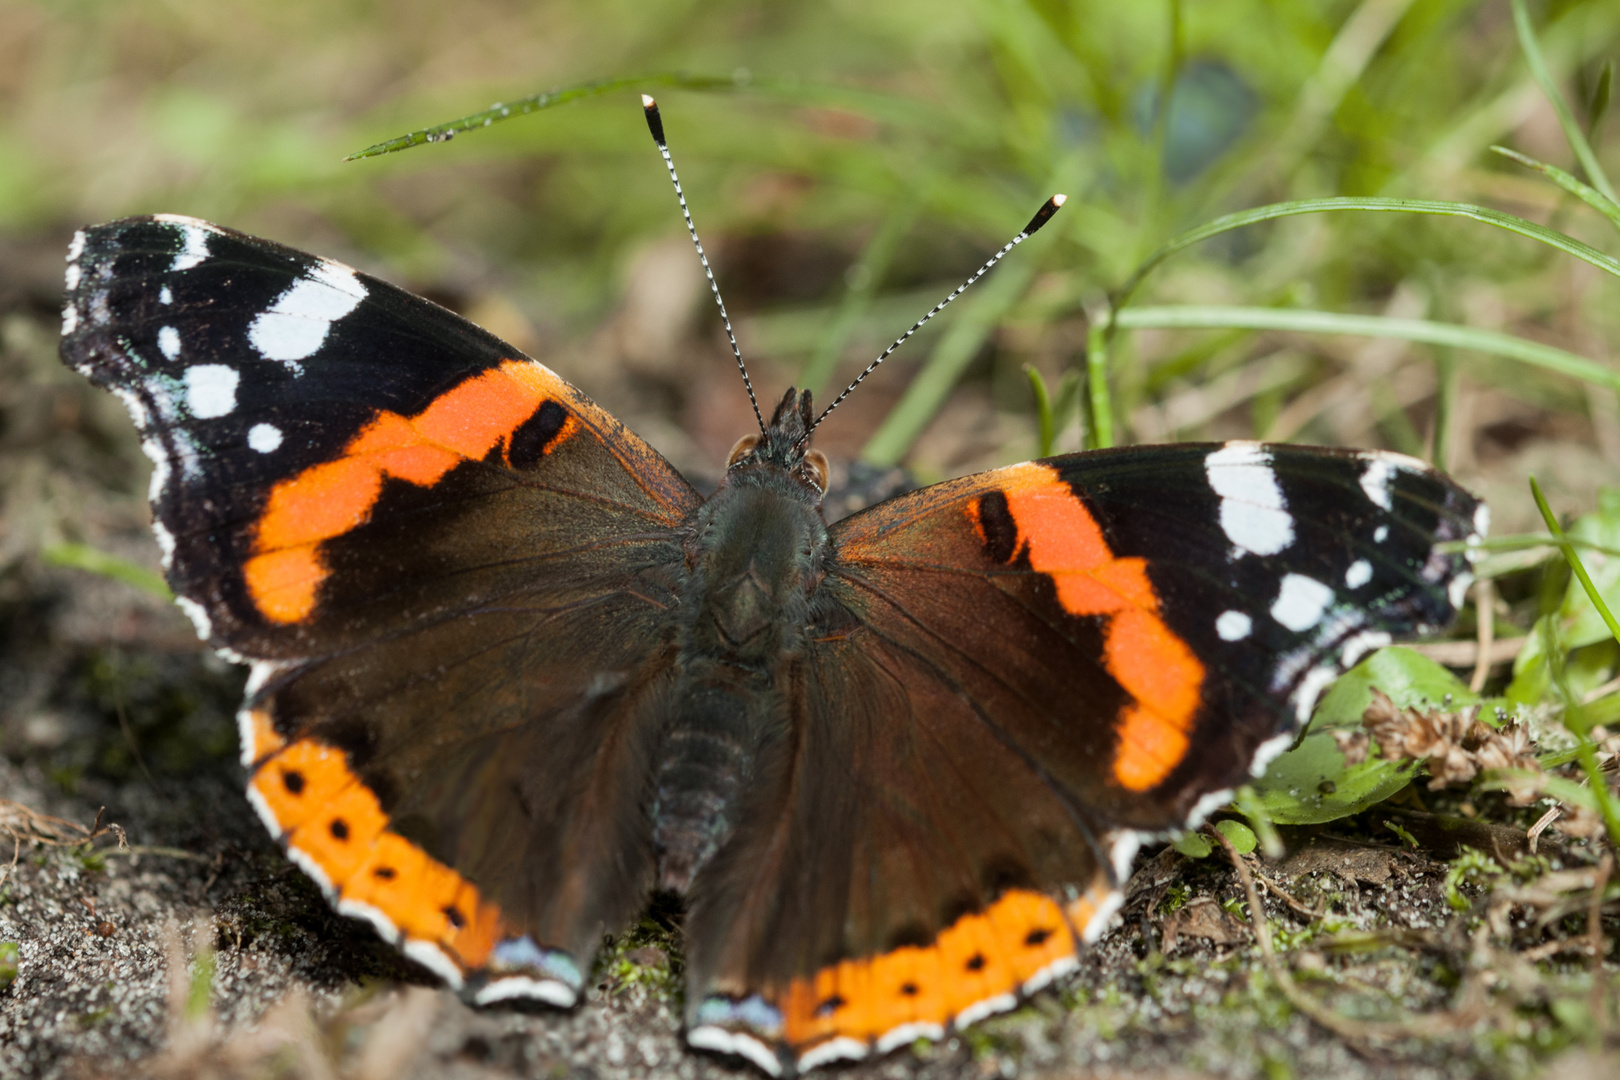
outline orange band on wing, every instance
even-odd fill
[[[940,1029],[960,1017],[976,1019],[976,1005],[988,1012],[1010,1005],[1027,982],[1046,972],[1053,973],[1075,954],[1076,942],[1058,904],[1042,893],[1013,889],[983,911],[961,917],[927,946],[907,946],[870,958],[844,961],[791,982],[781,1002],[784,1039],[795,1048],[805,1048],[840,1036],[872,1043],[895,1031]]]
[[[1053,467],[1033,461],[994,473],[1017,535],[1011,552],[1026,554],[1030,567],[1053,580],[1060,605],[1073,616],[1109,616],[1103,662],[1108,671],[1135,700],[1120,711],[1113,773],[1116,781],[1130,791],[1143,791],[1163,781],[1185,757],[1206,671],[1187,645],[1163,622],[1143,558],[1115,558],[1096,520]],[[970,517],[981,538],[988,536],[983,497],[970,503]]]
[[[260,613],[273,622],[285,624],[304,620],[316,606],[318,589],[329,573],[318,546],[365,523],[379,497],[385,477],[401,479],[420,486],[431,486],[462,461],[481,459],[515,434],[546,402],[572,401],[570,389],[545,367],[530,361],[508,360],[451,388],[412,418],[384,411],[363,428],[338,459],[313,466],[274,487],[257,525],[253,555],[243,568],[249,593]],[[548,433],[542,452],[546,452],[578,431],[578,420],[569,411],[556,431]]]
[[[403,945],[424,944],[435,947],[463,973],[483,966],[503,932],[499,908],[482,899],[477,887],[389,828],[389,819],[374,794],[350,769],[343,751],[307,737],[282,746],[259,765],[250,782],[250,794],[283,835],[290,852],[306,869],[319,873],[339,909],[358,914],[353,904],[388,921]]]
[[[1200,704],[1200,693],[1205,670],[1190,648],[1155,615],[1144,611],[1126,611],[1112,619],[1106,636],[1105,661],[1108,670],[1136,701],[1122,711],[1114,767],[1115,780],[1131,791],[1141,791],[1160,783],[1186,755],[1192,723]]]
[[[1095,519],[1052,467],[1032,462],[1006,468],[995,474],[1019,537],[1013,551],[1026,551],[1031,568],[1052,578],[1062,607],[1072,615],[1108,615],[1132,606],[1154,610],[1158,603],[1146,574],[1145,562],[1137,558],[1115,559]],[[977,501],[974,505],[975,525],[983,536]]]

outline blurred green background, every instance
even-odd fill
[[[1125,3],[999,0],[784,3],[216,0],[0,0],[0,304],[13,313],[52,308],[65,241],[80,223],[157,210],[195,215],[345,260],[458,308],[580,383],[694,475],[710,475],[749,416],[632,87],[395,155],[345,163],[342,157],[385,138],[540,91],[612,76],[682,72],[732,81],[719,91],[656,85],[673,150],[764,397],[803,381],[824,398],[1015,231],[1050,192],[1072,197],[1051,226],[903,350],[817,436],[836,460],[908,461],[924,480],[1033,455],[1039,439],[1027,364],[1053,388],[1085,359],[1087,316],[1163,240],[1223,213],[1280,200],[1349,194],[1418,197],[1494,205],[1615,250],[1608,223],[1532,172],[1487,152],[1497,142],[1569,169],[1578,168],[1516,44],[1508,0],[1213,0]],[[1146,330],[1121,333],[1110,358],[1118,442],[1244,436],[1390,447],[1440,460],[1492,499],[1509,530],[1532,524],[1523,475],[1540,474],[1561,510],[1589,508],[1620,456],[1614,391],[1495,358],[1377,339],[1273,333]],[[1508,331],[1608,364],[1620,311],[1612,279],[1546,247],[1469,221],[1335,213],[1290,219],[1227,234],[1178,256],[1150,279],[1136,302],[1292,307],[1440,320]],[[1583,125],[1603,111],[1605,63],[1620,53],[1620,6],[1610,0],[1531,4],[1549,64]],[[1086,436],[1078,407],[1056,416],[1055,446],[1076,449]],[[1591,133],[1600,157],[1617,164],[1614,110]]]

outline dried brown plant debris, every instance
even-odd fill
[[[124,829],[116,824],[102,824],[103,808],[99,810],[92,825],[87,827],[71,821],[42,814],[21,803],[0,798],[0,836],[14,840],[11,861],[0,868],[0,886],[4,884],[15,868],[24,842],[60,847],[86,845],[103,836],[114,835],[121,850],[129,847]]]
[[[1520,770],[1538,774],[1542,770],[1534,755],[1535,748],[1524,727],[1512,720],[1498,730],[1478,720],[1478,706],[1455,711],[1400,708],[1376,687],[1363,717],[1364,728],[1386,759],[1412,758],[1426,762],[1430,772],[1429,790],[1470,782],[1483,770]],[[1514,802],[1523,804],[1535,798],[1534,791],[1510,792]],[[1346,758],[1357,749],[1350,739]],[[1346,749],[1346,741],[1341,741],[1341,749]]]

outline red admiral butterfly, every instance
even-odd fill
[[[602,936],[629,923],[660,888],[684,897],[689,1043],[746,1057],[772,1075],[887,1050],[1007,1008],[1068,970],[1115,910],[1139,840],[1195,822],[1293,740],[1325,685],[1374,647],[1449,624],[1470,580],[1467,551],[1486,530],[1486,507],[1424,463],[1391,454],[1247,443],[1131,447],[1030,461],[903,494],[829,526],[819,513],[827,462],[810,448],[811,396],[789,390],[759,434],[738,442],[718,490],[706,499],[649,446],[546,367],[436,305],[344,266],[194,219],[162,215],[114,222],[75,235],[68,260],[63,359],[126,402],[155,466],[150,495],[169,582],[204,640],[252,669],[240,722],[249,798],[272,833],[332,900],[479,1004],[515,999],[574,1005]]]

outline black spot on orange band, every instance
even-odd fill
[[[799,1050],[842,1036],[870,1042],[910,1024],[942,1028],[975,1006],[1013,994],[1043,973],[1055,972],[1073,961],[1077,942],[1058,903],[1041,893],[1021,889],[1009,891],[984,910],[961,916],[926,946],[906,945],[877,956],[844,961],[792,982],[779,1004],[783,1014],[783,1039]]]

